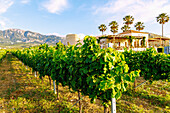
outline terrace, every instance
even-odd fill
[[[125,47],[129,49],[130,48],[131,48],[136,51],[138,51],[146,49],[147,42],[145,40],[145,45],[143,45],[143,38],[145,37],[141,36],[134,36],[134,39],[132,39],[132,43],[130,42],[130,38],[129,40],[126,36],[122,35],[107,35],[109,36],[98,37],[98,42],[100,42],[101,48],[105,48],[109,47],[114,48],[117,50],[124,50]]]
[[[156,47],[163,46],[164,47],[169,46],[169,42],[170,38],[166,37],[157,37],[153,38],[149,38],[148,40],[149,44],[149,47]]]
[[[128,30],[128,31],[121,33],[120,33],[117,35],[111,35],[99,36],[97,37],[99,44],[100,42],[101,48],[105,48],[110,47],[120,51],[124,50],[125,46],[128,50],[130,48],[135,51],[141,51],[146,50],[146,48],[154,47],[156,48],[161,46],[164,47],[169,46],[169,44],[170,38],[166,37],[162,37],[158,35],[150,33],[145,32],[141,32],[133,30]],[[133,36],[133,40],[132,38]]]

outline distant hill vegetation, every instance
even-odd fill
[[[43,43],[54,44],[58,42],[60,39],[62,42],[62,37],[57,36],[53,35],[42,35],[42,34],[30,31],[26,31],[18,29],[9,29],[2,31],[1,29],[0,32],[0,44],[12,44],[10,45],[21,43],[32,43],[41,44]]]

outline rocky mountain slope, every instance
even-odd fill
[[[0,44],[5,43],[11,44],[22,43],[45,43],[54,44],[58,42],[60,39],[62,42],[62,37],[57,36],[53,35],[42,35],[42,34],[30,31],[26,31],[18,29],[9,29],[2,31],[1,29],[0,32]]]

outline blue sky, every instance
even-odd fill
[[[167,13],[170,17],[170,0],[0,0],[0,29],[2,30],[11,28],[15,28],[37,32],[44,34],[55,34],[60,36],[64,36],[70,33],[85,35],[101,35],[101,33],[98,29],[99,24],[106,24],[107,28],[108,28],[105,34],[111,34],[110,29],[108,25],[110,21],[117,21],[119,25],[119,33],[122,32],[121,28],[123,25],[123,18],[127,15],[132,15],[135,20],[133,25],[131,25],[131,29],[135,30],[134,24],[139,21],[144,22],[145,27],[144,32],[149,32],[159,34],[161,34],[161,25],[156,22],[156,16],[162,13]],[[164,35],[170,37],[170,21],[164,25]]]

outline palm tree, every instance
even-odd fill
[[[103,36],[103,32],[106,31],[107,28],[105,24],[101,24],[98,28],[102,33]]]
[[[129,28],[129,25],[133,24],[134,19],[133,16],[128,15],[124,17],[123,20],[124,21],[125,21],[124,25],[125,23]]]
[[[131,28],[126,25],[125,25],[120,29],[124,31],[122,32],[124,32],[130,29]]]
[[[138,22],[133,26],[137,28],[135,29],[139,31],[142,30],[143,30],[145,26],[143,24],[145,23],[141,22]],[[140,42],[137,42],[137,38],[136,40],[136,47],[137,47],[137,43],[138,43]]]
[[[111,27],[111,32],[113,32],[113,34],[117,33],[118,31],[118,26],[119,26],[117,22],[115,21],[113,21],[109,23],[110,29]]]
[[[116,21],[112,21],[109,23],[110,29],[111,27],[111,32],[114,34],[118,32],[118,26],[119,26],[117,22]],[[115,35],[113,38],[114,42],[114,47],[115,45]]]
[[[145,23],[141,22],[137,22],[134,27],[136,27],[136,31],[137,29],[138,31],[143,30],[145,26],[143,24]]]
[[[163,36],[163,24],[164,24],[169,21],[169,16],[165,13],[160,14],[157,18],[156,16],[157,22],[159,22],[159,24],[162,24],[162,38]]]

